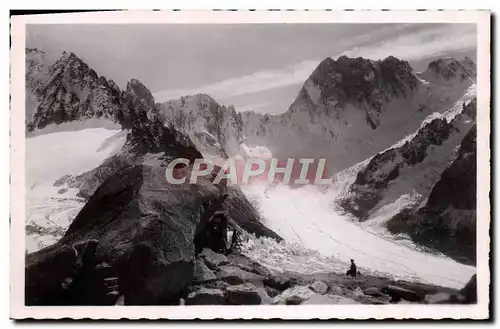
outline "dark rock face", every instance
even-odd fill
[[[27,257],[26,272],[25,301],[26,305],[114,305],[119,295],[119,283],[114,269],[105,262],[99,262],[95,256],[98,240],[84,240],[69,246],[52,246],[45,249],[35,257]]]
[[[465,104],[462,105],[463,109],[463,113],[464,113],[475,121],[476,121],[477,98],[473,98],[468,104],[463,103]]]
[[[450,133],[453,129],[453,122],[448,123],[445,119],[438,118],[433,120],[418,131],[414,138],[399,147],[390,149],[374,156],[363,170],[359,171],[355,181],[351,186],[349,191],[350,195],[342,201],[342,205],[346,210],[351,212],[361,220],[366,219],[372,209],[382,198],[382,191],[387,188],[388,184],[399,176],[399,172],[401,168],[408,167],[422,162],[426,158],[428,147],[436,145],[441,145],[450,135]]]
[[[474,210],[476,207],[476,174],[477,170],[476,163],[476,126],[474,125],[464,138],[460,146],[458,158],[454,161],[448,169],[444,171],[439,182],[434,187],[429,197],[427,206],[434,209],[444,209],[448,207],[452,207],[458,209]],[[459,191],[462,193],[455,193]]]
[[[476,131],[475,124],[464,138],[459,149],[458,156],[442,174],[440,179],[433,187],[426,203],[423,207],[414,209],[407,209],[392,218],[388,223],[388,229],[393,233],[404,232],[408,234],[417,242],[440,251],[461,262],[468,264],[475,264],[476,254]]]
[[[412,70],[408,62],[400,60],[391,56],[381,61],[373,61],[359,57],[357,58],[349,58],[345,56],[341,56],[336,61],[331,58],[327,58],[320,63],[318,67],[314,70],[309,79],[316,85],[320,87],[324,105],[333,99],[342,107],[347,103],[355,104],[366,103],[372,108],[380,112],[384,104],[394,97],[399,96],[404,96],[408,90],[416,88],[418,79],[412,74]],[[306,97],[308,92],[303,88],[298,97]]]
[[[137,79],[133,79],[127,84],[126,91],[130,94],[135,96],[139,99],[142,99],[148,107],[153,108],[155,107],[155,103],[154,98],[152,94],[148,88],[138,80]]]
[[[398,178],[402,169],[411,170],[409,169],[426,160],[430,149],[441,145],[457,134],[465,134],[466,129],[462,132],[457,127],[467,118],[474,118],[476,99],[463,106],[462,113],[457,114],[454,119],[449,122],[443,118],[437,118],[429,122],[419,129],[415,135],[401,146],[393,147],[383,152],[376,154],[363,169],[358,172],[356,179],[353,184],[349,187],[349,193],[341,201],[341,205],[345,210],[350,212],[361,220],[365,220],[382,199],[384,193],[390,184]],[[443,162],[442,166],[444,167],[448,164]]]
[[[65,53],[58,61],[48,67],[36,66],[31,62],[27,64],[27,76],[28,86],[38,100],[38,105],[34,113],[33,120],[28,124],[29,129],[42,128],[52,123],[59,124],[65,122],[90,118],[101,118],[115,121],[116,115],[121,109],[119,91],[114,89],[114,82],[110,85],[107,79],[98,76],[96,72],[73,53]]]
[[[213,213],[208,205],[222,196],[221,186],[212,184],[209,180],[199,180],[197,184],[185,184],[179,185],[167,184],[163,168],[143,166],[135,166],[122,171],[106,180],[97,190],[75,219],[62,239],[55,245],[27,256],[27,286],[43,273],[43,267],[53,258],[57,259],[70,257],[71,246],[81,241],[92,239],[98,240],[95,256],[97,262],[105,261],[117,269],[121,293],[125,295],[125,304],[130,305],[164,303],[178,294],[183,287],[192,281],[194,273],[194,250],[193,239],[197,226]],[[62,269],[60,276],[57,271],[46,269],[48,273],[57,277],[66,276],[67,269]],[[27,300],[36,300],[39,296],[27,296]],[[177,197],[183,195],[182,199]]]

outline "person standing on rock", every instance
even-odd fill
[[[352,277],[356,277],[357,273],[357,268],[356,264],[355,264],[353,259],[349,260],[351,261],[351,265],[349,270],[347,271],[346,275],[351,275]]]
[[[227,249],[227,229],[228,221],[227,216],[224,211],[217,211],[209,220],[205,228],[199,233],[195,237],[194,241],[196,254],[200,253],[203,248],[208,248],[218,253],[226,253]]]

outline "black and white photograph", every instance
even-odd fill
[[[97,13],[35,15],[12,22],[12,161],[18,161],[12,172],[11,261],[12,317],[57,318],[65,317],[124,318],[454,318],[483,319],[489,317],[490,189],[490,87],[489,12],[360,12],[292,13],[185,11],[165,13]]]

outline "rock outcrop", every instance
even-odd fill
[[[381,207],[396,201],[402,194],[409,194],[428,195],[434,185],[440,178],[440,173],[446,169],[452,159],[457,157],[456,148],[474,123],[476,102],[474,98],[450,120],[444,116],[433,119],[423,124],[421,128],[404,142],[394,146],[372,157],[367,165],[359,171],[354,182],[350,186],[347,194],[341,201],[342,206],[361,220],[366,220],[372,212]]]
[[[405,209],[390,220],[387,227],[393,233],[407,233],[414,241],[442,252],[459,261],[468,264],[475,264],[476,256],[476,128],[475,124],[463,139],[458,152],[458,156],[441,175],[440,179],[433,187],[425,204],[420,207]]]
[[[109,178],[96,191],[72,223],[64,236],[56,245],[28,255],[26,271],[27,287],[44,270],[55,276],[64,276],[68,273],[59,273],[57,269],[50,270],[42,267],[47,265],[46,257],[59,258],[71,252],[74,245],[90,239],[97,241],[95,253],[95,263],[106,262],[116,269],[121,292],[125,297],[125,304],[130,305],[163,303],[174,297],[186,285],[192,281],[195,272],[193,239],[197,226],[213,213],[215,208],[208,205],[221,199],[223,191],[222,186],[213,184],[207,179],[200,179],[198,184],[173,185],[166,182],[164,171],[160,167],[135,166],[123,170]],[[36,304],[44,298],[44,294],[30,294],[28,289],[26,299],[29,304]]]
[[[321,304],[325,303],[338,304],[375,304],[418,303],[466,304],[471,302],[472,298],[466,298],[466,292],[473,284],[468,284],[461,290],[454,289],[421,283],[415,283],[399,280],[393,280],[383,277],[369,275],[359,276],[354,278],[339,273],[319,273],[307,276],[288,273],[289,277],[294,282],[293,286],[274,298],[275,303],[280,304],[294,303],[299,304]],[[328,288],[325,293],[323,289],[318,292],[314,290],[314,285],[321,281]],[[475,291],[472,287],[469,291]]]

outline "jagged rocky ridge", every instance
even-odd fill
[[[51,64],[44,52],[37,49],[26,49],[27,60],[26,65],[27,115],[27,131],[44,128],[49,125],[75,121],[82,121],[90,119],[101,119],[120,124],[123,129],[132,129],[138,118],[142,123],[144,116],[154,122],[155,118],[155,106],[154,99],[150,91],[136,78],[127,83],[126,90],[121,90],[114,81],[99,75],[83,61],[73,53],[64,52],[61,58]]]
[[[476,125],[474,125],[463,139],[458,152],[458,156],[442,174],[439,180],[433,187],[424,205],[405,209],[389,220],[387,227],[392,233],[406,233],[416,242],[444,253],[460,262],[475,265],[476,259],[476,186],[477,169],[476,160],[477,156],[476,147]]]
[[[474,122],[476,115],[476,97],[467,104],[464,104],[462,110],[449,121],[443,117],[434,119],[422,126],[412,138],[401,145],[389,149],[374,156],[363,169],[358,172],[356,179],[340,203],[346,211],[350,212],[361,220],[367,220],[374,211],[387,204],[394,202],[403,194],[417,194],[413,202],[386,223],[388,228],[392,233],[406,233],[418,243],[449,255],[461,262],[475,264],[476,242],[476,221],[475,217],[476,185],[476,126]]]
[[[160,115],[164,121],[176,129],[189,135],[202,153],[208,156],[217,156],[223,158],[240,153],[240,144],[243,140],[242,129],[243,125],[241,113],[237,113],[232,106],[228,107],[222,106],[209,96],[204,94],[199,94],[192,96],[186,96],[176,100],[172,100],[157,105]]]
[[[63,56],[52,65],[48,65],[45,52],[34,49],[26,49],[30,59],[27,64],[26,78],[27,82],[27,90],[31,95],[26,99],[32,101],[27,106],[27,113],[33,115],[27,115],[27,131],[39,129],[53,123],[58,124],[70,121],[91,118],[116,120],[116,116],[120,109],[120,90],[113,81],[100,76],[84,62],[73,53],[63,53]]]
[[[440,116],[423,123],[422,127],[406,141],[375,155],[364,168],[359,171],[353,184],[349,187],[348,194],[342,199],[341,204],[346,210],[352,213],[361,220],[367,220],[372,212],[383,206],[395,202],[402,194],[411,194],[426,195],[437,181],[441,173],[457,155],[456,148],[473,124],[476,110],[476,102],[474,98],[450,119],[444,116]]]
[[[238,113],[231,108],[222,107],[207,95],[200,94],[166,102],[158,105],[161,116],[178,130],[188,132],[195,143],[217,146],[215,153],[233,155],[239,152],[238,144],[242,141],[249,145],[263,145],[269,148],[276,158],[327,158],[328,173],[332,174],[353,165],[390,146],[415,130],[428,115],[435,112],[443,112],[452,106],[475,80],[475,66],[470,59],[464,60],[464,64],[452,59],[432,62],[424,73],[415,73],[407,62],[391,57],[378,61],[343,56],[336,60],[328,58],[321,62],[304,84],[297,97],[286,112],[279,115],[260,114],[251,111]],[[444,79],[454,83],[447,85],[438,83]]]

